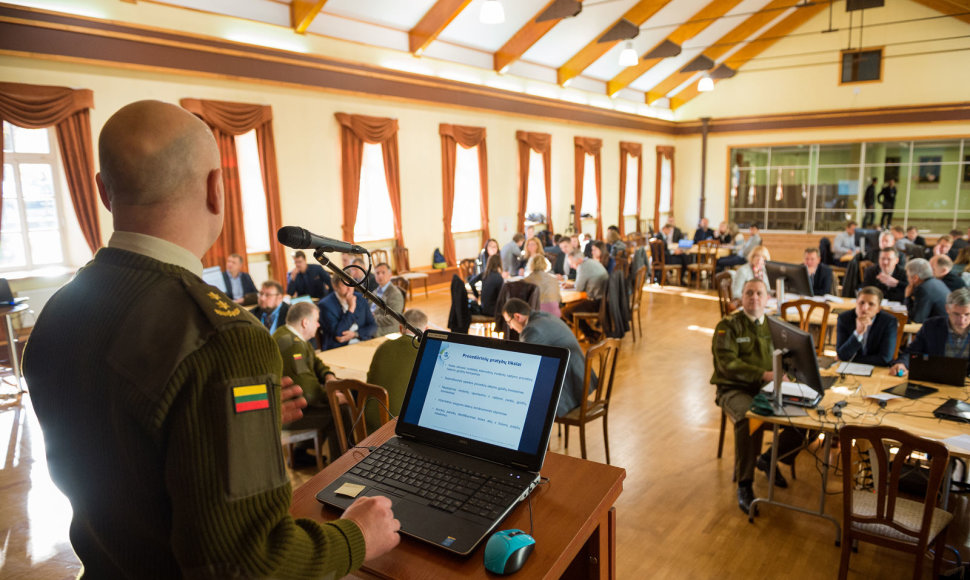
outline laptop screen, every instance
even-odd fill
[[[217,266],[216,266],[203,269],[202,278],[206,283],[217,288],[224,293],[227,291],[224,278],[221,269]]]
[[[541,465],[559,398],[569,351],[560,348],[458,334],[430,331],[425,333],[398,422],[398,434],[404,436],[409,434],[431,443],[503,463],[534,466],[526,469],[537,470]]]

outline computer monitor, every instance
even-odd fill
[[[786,374],[817,392],[819,396],[824,396],[825,387],[820,374],[813,337],[809,333],[802,330],[788,322],[773,316],[766,316],[774,348],[783,350],[782,363],[783,369]]]
[[[225,294],[227,291],[224,278],[221,269],[217,266],[216,266],[203,269],[202,278],[206,283],[217,288]]]
[[[774,289],[776,285],[776,281],[780,278],[784,279],[786,293],[792,293],[807,296],[812,296],[813,292],[807,267],[803,264],[794,264],[771,261],[767,261],[765,266],[771,288]],[[785,297],[778,297],[780,301]]]

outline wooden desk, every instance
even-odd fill
[[[22,372],[20,363],[19,354],[17,350],[17,336],[13,326],[12,320],[13,316],[27,310],[29,305],[25,302],[18,304],[0,306],[0,315],[4,320],[4,327],[6,335],[11,370],[16,381],[18,392],[23,392]]]
[[[317,351],[316,356],[331,368],[339,378],[351,378],[366,381],[366,376],[377,348],[387,340],[387,336],[383,336],[337,348],[323,351]]]
[[[548,578],[616,578],[616,512],[613,505],[621,492],[625,473],[624,469],[548,452],[542,474],[550,481],[534,490],[531,497],[535,527],[536,549],[517,576],[525,579]],[[401,544],[393,551],[367,564],[354,575],[360,578],[426,579],[453,578],[496,578],[486,571],[483,562],[484,541],[468,558],[458,557],[408,537],[402,537]],[[340,514],[322,506],[315,498],[316,494],[368,454],[365,450],[355,449],[342,456],[295,491],[290,512],[292,516],[324,521],[336,519]],[[497,530],[515,528],[529,530],[529,501],[520,503],[505,520],[498,524]],[[393,436],[395,422],[391,421],[362,442],[362,446],[378,445]]]
[[[577,301],[586,299],[586,292],[578,291],[572,288],[564,288],[560,290],[561,303],[566,304]]]

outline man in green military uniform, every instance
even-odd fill
[[[417,347],[413,340],[413,336],[404,325],[399,325],[400,337],[386,341],[377,348],[367,374],[367,383],[384,387],[389,392],[389,414],[393,417],[399,414],[410,379],[412,369],[416,359]],[[365,418],[368,432],[372,432],[380,427],[379,403],[369,399],[365,408]],[[410,309],[403,314],[408,323],[422,331],[426,330],[428,323],[427,315],[423,311],[416,309]]]
[[[742,288],[742,310],[724,318],[716,326],[712,345],[714,372],[710,382],[717,385],[716,402],[734,423],[735,445],[735,468],[738,484],[738,503],[743,512],[748,513],[754,498],[752,486],[755,467],[768,474],[770,464],[770,449],[758,457],[761,441],[761,433],[752,434],[746,416],[754,397],[765,384],[773,380],[771,335],[764,317],[768,295],[767,287],[761,279],[751,279]],[[794,462],[795,452],[801,445],[803,437],[797,429],[784,428],[779,438],[779,456],[782,462],[790,465]],[[783,488],[788,486],[784,478],[776,468],[775,486]]]
[[[122,108],[105,123],[99,140],[100,170],[96,180],[102,201],[112,214],[115,231],[106,247],[45,305],[27,345],[24,366],[34,408],[43,429],[52,479],[71,501],[73,509],[70,538],[87,578],[298,578],[343,576],[397,545],[399,524],[393,517],[388,498],[366,498],[349,506],[341,520],[324,524],[289,516],[292,491],[283,466],[279,435],[281,422],[299,417],[298,407],[291,400],[281,404],[280,352],[259,321],[222,293],[201,281],[201,259],[223,230],[224,200],[219,152],[211,132],[202,121],[175,105],[143,100]]]

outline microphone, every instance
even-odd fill
[[[316,235],[303,228],[295,226],[284,226],[279,229],[277,237],[279,242],[288,247],[296,249],[309,249],[320,250],[324,252],[332,252],[362,254],[366,254],[367,250],[360,246],[343,241]]]

